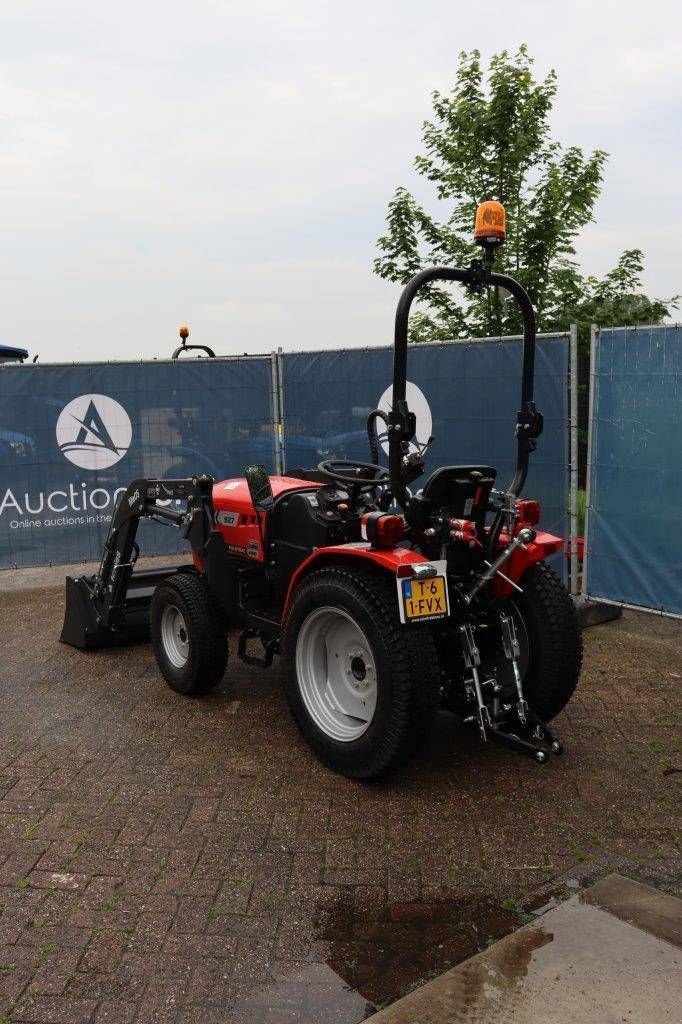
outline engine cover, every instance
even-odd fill
[[[234,478],[214,484],[212,495],[216,521],[216,525],[222,536],[227,549],[230,553],[257,562],[264,561],[256,511],[252,502],[245,478]],[[270,483],[275,500],[285,493],[301,490],[311,491],[322,485],[286,476],[270,476]],[[267,532],[268,516],[272,513],[260,512],[262,534]]]

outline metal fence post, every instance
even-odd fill
[[[592,324],[590,328],[590,358],[589,381],[588,414],[588,430],[586,476],[585,520],[585,535],[581,589],[581,594],[588,597],[588,567],[590,536],[590,527],[592,480],[593,436],[596,428],[595,421],[596,359],[599,330],[598,325]]]
[[[284,471],[282,453],[282,413],[280,401],[281,389],[279,360],[278,353],[274,351],[270,353],[271,399],[273,438],[273,449],[274,467],[276,475],[282,475]]]
[[[578,435],[578,330],[576,324],[571,324],[569,329],[570,333],[569,361],[570,367],[570,475],[569,498],[570,530],[570,594],[576,596],[578,592]]]
[[[283,349],[279,347],[276,354],[277,382],[279,421],[278,427],[279,431],[280,467],[280,474],[284,475],[286,471],[286,445],[285,422],[284,399],[283,364]]]

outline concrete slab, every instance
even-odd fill
[[[679,950],[682,901],[617,875],[612,875],[548,913],[370,1018],[373,1024],[521,1024],[626,1024],[666,1024],[679,1021],[682,1004],[682,955]]]
[[[620,619],[623,614],[623,608],[619,606],[605,603],[594,599],[579,597],[574,601],[579,625],[584,629],[596,625]]]
[[[585,890],[582,895],[585,902],[599,907],[645,931],[682,949],[682,901],[651,887],[617,874],[611,874]]]

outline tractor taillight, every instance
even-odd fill
[[[383,546],[392,547],[396,546],[403,538],[405,533],[405,523],[402,517],[397,515],[384,515],[377,523],[377,538]]]
[[[389,548],[394,547],[403,539],[405,531],[405,522],[401,516],[375,512],[365,514],[362,518],[361,525],[362,536],[375,547]]]
[[[517,527],[530,526],[535,526],[540,522],[541,514],[541,505],[539,501],[535,500],[528,500],[524,499],[517,502],[516,506],[518,514]]]
[[[474,240],[478,243],[485,245],[498,245],[505,241],[506,233],[506,214],[504,206],[498,200],[489,200],[482,203],[477,207],[475,221]]]

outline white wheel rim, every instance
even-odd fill
[[[348,613],[340,608],[326,606],[311,611],[302,624],[296,641],[295,664],[298,687],[305,707],[312,719],[325,735],[337,741],[350,742],[357,739],[367,731],[376,710],[377,694],[377,671],[372,649],[363,631]]]
[[[180,669],[185,666],[189,657],[189,636],[184,616],[177,607],[170,605],[164,608],[161,620],[161,638],[164,650],[168,659],[174,667]]]

